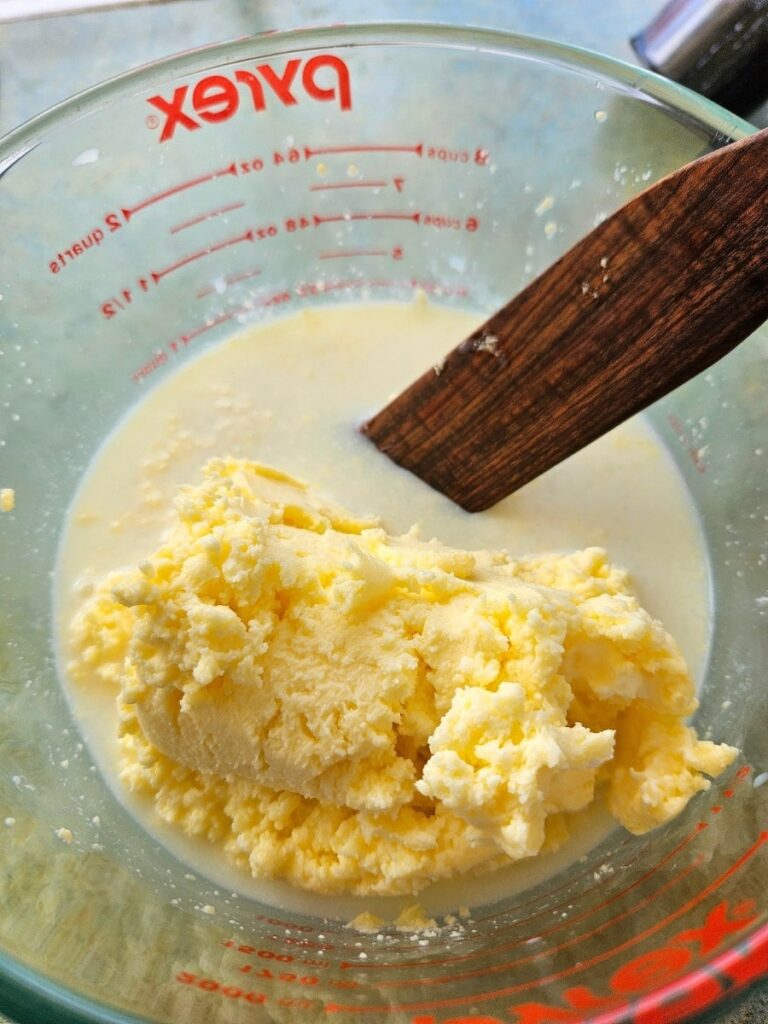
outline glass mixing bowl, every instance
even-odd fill
[[[196,51],[141,69],[72,99],[13,133],[0,147],[2,401],[0,405],[0,484],[16,489],[16,509],[0,516],[2,584],[0,699],[0,1005],[22,1021],[396,1021],[405,1024],[574,1024],[578,1022],[666,1024],[686,1018],[765,976],[768,960],[767,740],[766,435],[768,364],[764,332],[648,412],[652,425],[671,451],[699,510],[711,562],[714,620],[697,726],[741,747],[742,757],[676,820],[639,839],[619,831],[571,869],[524,894],[476,909],[455,933],[419,941],[401,935],[383,942],[307,914],[282,912],[216,888],[157,845],[114,800],[81,742],[58,683],[52,640],[51,575],[65,512],[84,469],[107,432],[146,389],[242,322],[318,303],[407,298],[419,287],[438,302],[492,311],[617,206],[670,170],[752,129],[705,100],[639,69],[562,45],[500,33],[429,26],[327,28],[262,36]],[[376,187],[327,189],[354,179]]]

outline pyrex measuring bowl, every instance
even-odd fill
[[[742,758],[677,820],[641,839],[620,832],[568,871],[520,896],[474,910],[470,919],[428,938],[366,936],[305,914],[287,913],[216,888],[156,845],[113,799],[84,749],[58,686],[51,641],[51,570],[66,507],[93,452],[118,419],[149,387],[242,322],[316,303],[409,298],[418,287],[438,301],[490,311],[618,205],[667,171],[751,129],[712,104],[637,69],[559,45],[487,31],[393,26],[319,30],[253,38],[182,55],[90,91],[16,131],[0,148],[2,375],[0,485],[16,488],[16,509],[0,518],[3,581],[0,770],[0,1002],[22,1021],[371,1021],[536,1024],[680,1021],[763,976],[768,956],[767,750],[765,552],[768,365],[764,333],[651,411],[650,418],[678,464],[700,512],[711,560],[715,621],[697,726],[741,747]]]

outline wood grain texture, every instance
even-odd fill
[[[768,318],[768,129],[697,160],[653,185],[601,224],[447,356],[442,365],[426,373],[361,428],[382,452],[469,511],[484,510],[717,361]]]

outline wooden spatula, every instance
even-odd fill
[[[658,182],[608,218],[482,326],[361,428],[382,452],[469,511],[482,511],[717,361],[768,318],[768,129],[700,158]]]

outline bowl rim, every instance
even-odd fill
[[[47,132],[94,111],[115,98],[121,98],[180,75],[189,75],[252,57],[255,45],[260,58],[278,57],[297,50],[340,49],[369,46],[412,46],[418,44],[436,49],[447,48],[538,59],[579,72],[589,72],[605,78],[626,91],[643,96],[684,115],[687,120],[709,127],[716,143],[725,144],[755,133],[756,127],[704,97],[652,71],[593,50],[543,37],[478,26],[457,26],[443,22],[387,21],[268,31],[186,50],[148,63],[109,78],[49,107],[0,137],[0,175],[33,148]]]
[[[384,21],[267,31],[227,41],[208,44],[164,57],[111,77],[45,109],[0,138],[0,177],[52,132],[117,100],[183,75],[194,75],[210,68],[251,59],[279,57],[300,50],[338,50],[376,46],[415,46],[511,56],[537,60],[582,74],[589,73],[606,80],[620,90],[677,112],[686,121],[710,129],[715,148],[757,132],[753,125],[702,96],[651,71],[586,48],[543,37],[478,26],[458,26],[443,22]],[[23,1020],[46,1019],[64,1024],[134,1024],[149,1020],[81,994],[0,949],[0,1005]],[[763,925],[743,944],[720,952],[707,966],[707,971],[690,970],[676,981],[646,997],[646,1006],[668,1004],[679,991],[691,995],[707,983],[711,974],[737,960],[757,961],[768,947],[768,924]],[[768,975],[758,976],[748,986],[723,989],[692,1018],[686,1013],[669,1018],[670,1022],[697,1019],[717,1008],[722,1008],[768,981]],[[630,1024],[624,1013],[599,1018],[607,1024]]]

